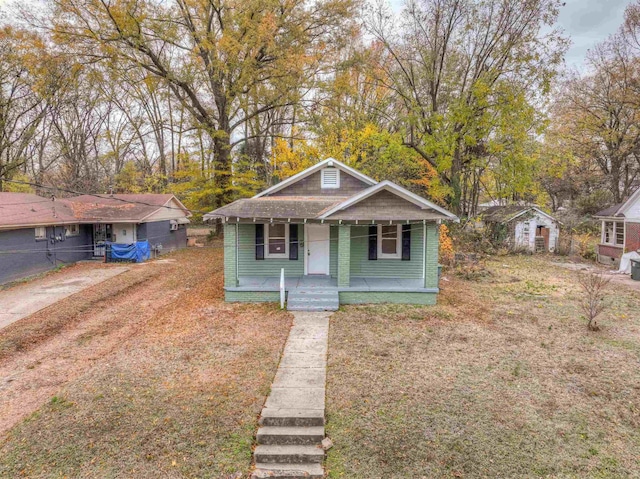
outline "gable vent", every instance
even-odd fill
[[[321,188],[339,188],[340,184],[340,170],[336,168],[324,168],[321,172]]]

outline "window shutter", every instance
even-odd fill
[[[298,224],[290,224],[289,227],[289,260],[298,260],[298,252],[299,248],[298,235]]]
[[[411,237],[411,224],[402,225],[402,261],[410,261]]]
[[[376,225],[370,225],[369,228],[369,234],[368,241],[369,248],[368,260],[377,260],[377,257],[378,229]]]
[[[255,224],[255,260],[264,260],[265,254],[265,247],[264,224]]]

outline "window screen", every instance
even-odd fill
[[[286,224],[274,224],[268,226],[268,255],[282,255],[286,254]]]

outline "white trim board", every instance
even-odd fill
[[[635,202],[640,200],[640,186],[629,198],[629,199],[622,204],[620,208],[616,211],[616,215],[620,214],[623,215]]]
[[[268,195],[281,190],[305,178],[327,166],[333,166],[351,175],[367,184],[372,185],[378,184],[375,180],[346,165],[339,161],[332,158],[328,158],[302,171],[253,196],[253,198],[259,198],[263,196]]]
[[[452,220],[459,222],[459,218],[452,213],[428,200],[425,199],[413,193],[408,190],[387,180],[385,180],[353,196],[321,215],[319,219],[326,219],[330,216],[342,210],[354,205],[367,198],[381,191],[388,191],[423,209],[431,209],[440,213]]]
[[[550,215],[546,213],[537,207],[533,206],[531,206],[510,218],[504,222],[507,223],[514,220],[530,211],[530,210],[534,210],[540,214],[546,217],[552,221],[561,225],[562,223]]]

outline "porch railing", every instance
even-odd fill
[[[284,268],[281,268],[280,283],[280,305],[281,309],[284,309],[285,297],[285,277]]]

